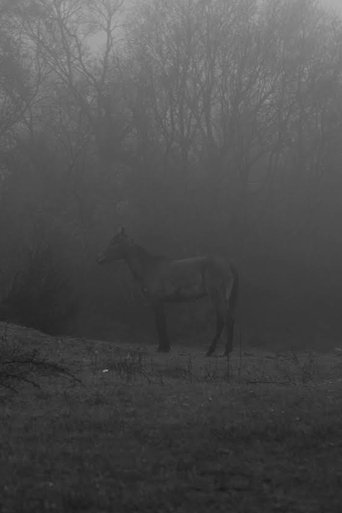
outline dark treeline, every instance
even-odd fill
[[[342,281],[341,193],[342,181],[342,24],[323,10],[315,0],[155,0],[133,2],[118,0],[0,0],[0,216],[2,317],[48,330],[103,334],[109,319],[129,321],[140,312],[139,320],[148,314],[137,291],[121,266],[104,269],[96,267],[95,257],[121,223],[141,243],[154,251],[178,257],[206,253],[221,253],[234,259],[242,273],[241,323],[254,343],[283,338],[323,344],[337,335]],[[192,311],[186,310],[180,330],[184,327]]]

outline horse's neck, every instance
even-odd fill
[[[125,259],[127,264],[135,279],[142,283],[144,282],[144,278],[151,264],[155,259],[152,255],[148,253],[145,249],[135,244],[132,244],[126,253]]]

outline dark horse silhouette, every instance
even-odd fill
[[[120,228],[103,253],[98,256],[97,263],[102,264],[123,259],[126,262],[134,277],[139,284],[144,295],[149,301],[154,309],[159,343],[158,351],[167,352],[171,349],[167,332],[164,308],[164,302],[178,302],[195,300],[207,296],[211,300],[216,312],[216,330],[215,335],[206,354],[210,356],[215,352],[216,345],[226,325],[226,337],[225,354],[228,358],[232,350],[235,314],[239,283],[238,273],[234,265],[221,258],[215,257],[197,257],[182,259],[172,259],[153,255],[138,245],[126,235],[124,228]]]

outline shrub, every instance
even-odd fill
[[[16,275],[6,296],[1,303],[1,318],[6,321],[13,322],[54,334],[60,332],[68,321],[76,314],[76,303],[67,271],[57,259],[49,247],[45,247],[30,253],[26,267]]]

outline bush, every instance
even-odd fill
[[[1,318],[6,321],[13,322],[41,330],[47,333],[54,334],[61,332],[67,323],[76,313],[76,303],[66,269],[57,260],[50,248],[46,247],[30,253],[26,267],[15,276],[7,295],[1,304]]]

